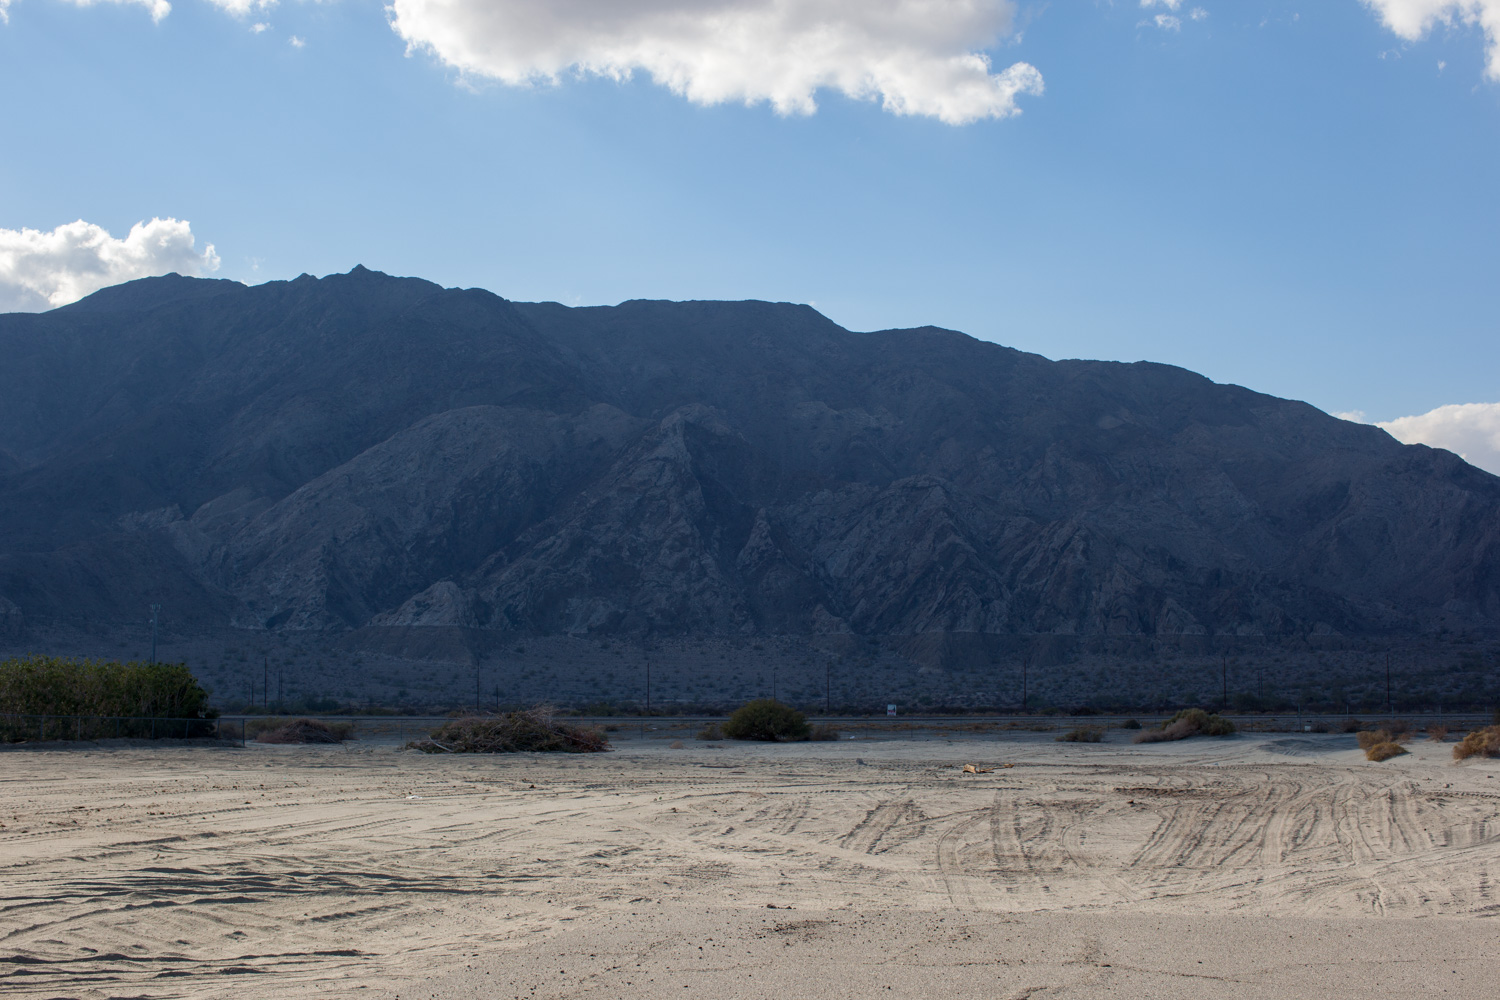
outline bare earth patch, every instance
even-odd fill
[[[0,758],[0,993],[8,997],[439,997],[923,997],[1198,997],[1209,991],[1247,997],[1481,994],[1500,972],[1492,917],[1500,908],[1500,765],[1481,758],[1454,765],[1449,745],[1420,742],[1398,759],[1370,764],[1347,736],[1252,737],[1139,746],[1062,744],[1022,733],[997,742],[863,741],[857,744],[622,744],[610,755],[431,755],[374,746],[7,751]]]

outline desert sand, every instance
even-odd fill
[[[1365,761],[1349,736],[1260,735],[1135,747],[1115,732],[1101,745],[1060,744],[1027,733],[989,741],[895,740],[789,745],[623,743],[614,753],[586,756],[431,757],[384,746],[211,748],[125,745],[0,751],[0,993],[9,998],[575,997],[858,998],[885,996],[968,998],[1469,996],[1494,992],[1500,963],[1500,761],[1451,762],[1449,745],[1412,742],[1412,755],[1379,765]],[[962,774],[965,762],[996,770]]]

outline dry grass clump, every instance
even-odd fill
[[[450,720],[434,731],[428,739],[411,741],[407,747],[429,753],[600,752],[609,749],[609,742],[600,730],[571,725],[554,719],[550,708],[538,707],[529,710],[510,712],[499,716],[462,718]]]
[[[838,728],[831,724],[821,723],[812,726],[808,738],[812,741],[836,741],[841,737]]]
[[[725,738],[720,726],[716,723],[708,723],[695,734],[695,739],[702,741],[721,741]]]
[[[1055,741],[1062,742],[1078,742],[1097,743],[1102,741],[1104,734],[1103,728],[1094,726],[1078,726],[1055,737]]]
[[[1463,760],[1472,756],[1493,757],[1500,757],[1500,724],[1468,733],[1453,749],[1454,760]]]
[[[1427,740],[1435,742],[1441,742],[1445,741],[1449,733],[1449,729],[1446,725],[1432,724],[1427,727]]]
[[[1359,747],[1368,753],[1374,746],[1393,743],[1392,734],[1387,730],[1381,729],[1379,730],[1366,730],[1358,732],[1356,736]]]
[[[1387,722],[1383,727],[1391,733],[1393,741],[1405,742],[1412,739],[1414,730],[1406,721],[1397,719]]]
[[[259,743],[278,744],[336,744],[353,739],[354,724],[347,721],[329,722],[307,718],[292,719],[260,719],[247,724],[246,731],[254,731],[254,740]]]
[[[1234,723],[1220,716],[1197,708],[1180,711],[1160,727],[1141,731],[1133,739],[1133,743],[1149,743],[1180,740],[1201,735],[1212,736],[1226,736],[1235,733]]]
[[[1373,744],[1366,749],[1365,753],[1367,760],[1376,761],[1384,761],[1394,757],[1407,754],[1407,750],[1398,743],[1390,740]]]

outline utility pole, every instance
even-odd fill
[[[1227,655],[1221,655],[1221,675],[1223,691],[1221,702],[1222,707],[1221,711],[1227,713],[1228,709],[1227,688]]]
[[[475,711],[476,715],[480,714],[482,710],[481,679],[481,666],[480,662],[476,657],[475,666],[475,686],[476,694]]]
[[[269,706],[268,689],[268,680],[269,676],[268,663],[268,656],[263,659],[263,708],[268,710]]]
[[[151,606],[152,617],[151,622],[152,631],[151,636],[151,658],[150,662],[154,665],[157,661],[157,641],[159,612],[161,608],[160,603],[153,603]]]
[[[1393,714],[1393,704],[1391,686],[1391,676],[1390,655],[1389,650],[1386,655],[1386,678],[1387,710],[1388,714]]]
[[[646,715],[651,715],[651,662],[648,655],[645,662],[646,690]]]
[[[831,669],[832,661],[828,660],[825,664],[825,715],[829,714],[831,710]]]
[[[284,666],[278,666],[278,712],[284,711],[284,700]]]
[[[1028,676],[1029,656],[1023,656],[1023,685],[1021,707],[1023,715],[1026,711],[1028,690],[1027,692]]]
[[[772,699],[773,701],[777,700],[777,674],[776,667],[773,663],[772,678]]]

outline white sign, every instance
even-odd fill
[[[887,704],[887,716],[892,717],[897,716],[897,705],[893,704]]]

